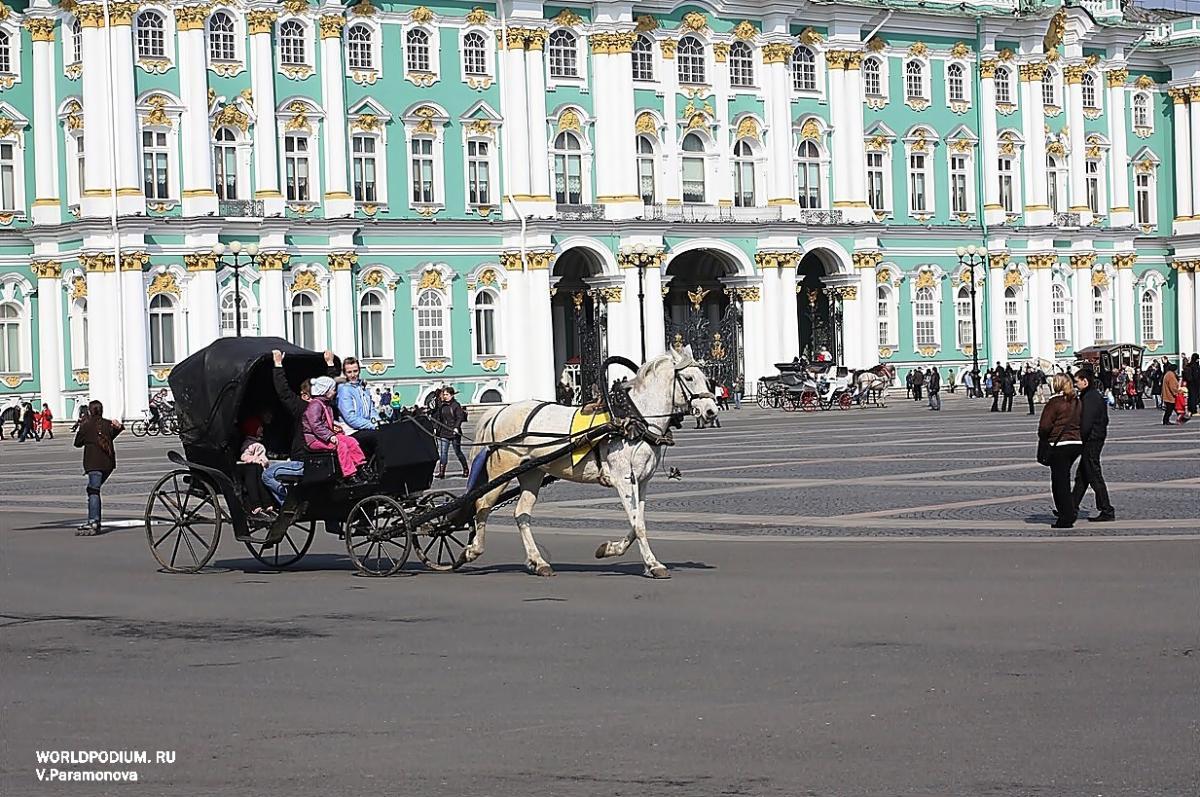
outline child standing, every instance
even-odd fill
[[[1189,388],[1185,385],[1179,387],[1175,397],[1175,411],[1178,416],[1176,421],[1177,425],[1181,425],[1188,420],[1187,409],[1188,392]]]

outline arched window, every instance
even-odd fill
[[[682,84],[702,84],[706,83],[705,53],[704,46],[700,40],[693,36],[685,36],[680,41],[677,48],[678,81]]]
[[[799,206],[803,208],[821,208],[821,168],[820,153],[816,143],[810,140],[801,142],[797,150],[797,198]]]
[[[24,370],[22,358],[22,337],[23,313],[17,305],[10,303],[0,304],[0,373],[20,373]]]
[[[738,87],[749,87],[754,85],[754,67],[752,50],[749,44],[738,40],[731,45],[728,60],[730,80],[730,85]]]
[[[234,291],[229,290],[222,296],[220,306],[220,336],[225,337],[232,337],[237,334],[238,326],[234,316],[235,296]],[[253,334],[250,323],[249,304],[244,292],[241,297],[240,308],[240,328],[243,335]],[[247,289],[243,287],[243,292]]]
[[[12,73],[11,38],[7,30],[0,29],[0,73]]]
[[[142,151],[144,194],[147,199],[164,200],[170,198],[170,151],[166,132],[159,130],[142,130]]]
[[[1063,285],[1056,283],[1052,285],[1051,298],[1052,327],[1055,343],[1066,343],[1069,339],[1068,309],[1066,291]]]
[[[1150,127],[1150,123],[1149,96],[1144,93],[1139,93],[1134,95],[1132,106],[1133,120],[1134,127]]]
[[[360,356],[367,359],[381,359],[384,355],[384,307],[383,300],[378,293],[372,291],[362,295],[359,305],[360,350]]]
[[[150,355],[150,364],[155,366],[170,365],[176,363],[175,340],[175,304],[166,294],[158,294],[152,298],[149,307]]]
[[[291,342],[302,348],[313,350],[317,349],[316,332],[316,303],[312,296],[305,293],[297,293],[293,298],[291,304]]]
[[[487,45],[483,34],[477,31],[470,31],[463,38],[463,50],[462,55],[465,73],[469,75],[487,75]]]
[[[1107,342],[1108,335],[1107,308],[1107,296],[1105,290],[1097,285],[1092,288],[1093,302],[1094,343],[1099,344]]]
[[[753,149],[750,143],[744,140],[739,140],[734,147],[733,175],[734,179],[734,205],[738,207],[753,207],[756,203],[755,178],[755,166]]]
[[[0,210],[8,212],[16,212],[24,209],[18,208],[17,199],[19,164],[18,160],[20,153],[15,143],[8,141],[0,142]]]
[[[350,69],[370,70],[374,68],[373,37],[373,30],[367,24],[355,24],[350,26],[346,34],[347,46],[347,62]]]
[[[495,317],[496,311],[496,303],[494,295],[487,291],[481,291],[476,295],[474,307],[475,349],[476,357],[486,357],[497,354],[496,323]]]
[[[1160,340],[1158,329],[1158,313],[1157,309],[1158,301],[1157,293],[1152,289],[1146,289],[1141,296],[1141,320],[1142,342]]]
[[[868,96],[878,97],[883,95],[882,62],[879,58],[873,56],[865,59],[862,63],[862,75],[865,94]]]
[[[915,342],[917,346],[933,346],[937,344],[936,331],[936,306],[934,288],[925,287],[916,290],[914,305],[915,335]]]
[[[287,201],[309,201],[311,197],[310,168],[311,164],[310,140],[307,135],[300,133],[288,133],[284,139],[286,197]]]
[[[1088,72],[1083,74],[1081,81],[1081,87],[1082,103],[1085,108],[1092,109],[1098,108],[1098,100],[1096,78],[1093,73]]]
[[[1042,95],[1044,105],[1051,106],[1058,106],[1057,71],[1051,68],[1047,70],[1044,76],[1042,84]]]
[[[966,97],[964,70],[963,65],[956,63],[948,64],[946,71],[947,77],[947,95],[950,101],[965,101]]]
[[[239,199],[238,190],[238,155],[235,132],[230,128],[221,126],[214,135],[214,182],[217,195],[221,200],[235,200]]]
[[[1054,212],[1064,212],[1067,206],[1068,182],[1067,170],[1063,160],[1056,156],[1047,154],[1047,203]]]
[[[632,76],[634,80],[650,81],[654,79],[654,61],[652,40],[644,34],[639,34],[634,41],[632,48]]]
[[[958,348],[965,351],[972,343],[972,314],[971,295],[969,286],[961,285],[956,293],[955,308],[957,339]]]
[[[704,203],[706,194],[705,187],[706,158],[704,157],[705,147],[699,136],[693,133],[684,137],[682,144],[682,185],[683,203]]]
[[[86,298],[80,298],[75,301],[70,313],[71,357],[71,364],[72,370],[81,370],[89,367],[89,341],[88,306]]]
[[[816,59],[814,51],[807,46],[799,45],[793,51],[791,57],[791,67],[794,91],[800,92],[807,91],[813,91],[817,90],[816,67]]]
[[[71,50],[70,52],[72,64],[80,64],[82,57],[82,26],[78,17],[75,17],[71,26]]]
[[[884,286],[877,286],[877,295],[878,335],[878,345],[882,347],[890,345],[892,339],[891,296],[891,288]]]
[[[405,56],[408,70],[418,72],[431,72],[431,63],[429,35],[425,30],[418,28],[413,28],[407,31]]]
[[[489,388],[481,393],[479,399],[479,403],[484,404],[492,404],[501,403],[503,400],[502,394],[496,389]]]
[[[578,78],[577,49],[577,40],[574,34],[568,30],[558,29],[550,34],[548,44],[548,52],[550,76],[560,78]]]
[[[1001,66],[996,68],[994,76],[995,94],[997,103],[1012,104],[1011,79],[1011,71],[1006,67]]]
[[[1020,343],[1020,332],[1019,299],[1017,289],[1012,286],[1005,288],[1004,297],[1005,329],[1006,333],[1006,343],[1011,344]]]
[[[236,51],[235,28],[232,16],[227,11],[216,11],[210,17],[208,22],[209,58],[214,61],[236,61]]]
[[[420,294],[418,301],[417,319],[418,356],[422,359],[445,357],[445,333],[444,329],[445,313],[444,303],[441,294],[435,291],[428,290]]]
[[[907,99],[919,99],[924,97],[924,66],[922,62],[914,60],[910,60],[905,67],[905,94]]]
[[[137,15],[137,52],[138,58],[162,58],[166,56],[165,41],[165,18],[160,12],[153,10],[146,10]]]
[[[582,149],[580,139],[573,132],[565,131],[558,134],[554,141],[554,157],[555,191],[557,204],[579,205],[583,203],[582,158]]]
[[[649,136],[642,135],[637,137],[637,163],[639,190],[644,204],[656,204],[656,154],[654,144]]]
[[[303,24],[296,20],[288,20],[279,25],[279,57],[281,65],[303,65],[307,62],[305,28]]]

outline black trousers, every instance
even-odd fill
[[[1005,394],[1003,398],[1003,402],[1002,409],[1003,412],[1011,412],[1013,403],[1013,396],[1009,394]]]
[[[376,429],[364,429],[357,430],[351,435],[363,450],[364,454],[368,459],[375,454],[378,443]]]
[[[1071,468],[1076,458],[1080,456],[1082,446],[1077,444],[1053,446],[1051,453],[1051,484],[1053,498],[1059,522],[1063,524],[1073,524],[1076,518],[1076,505],[1073,499],[1071,483]]]
[[[1030,415],[1035,414],[1034,405],[1034,393],[1030,391],[1027,395],[1028,406]]]
[[[913,392],[913,397],[914,401],[920,401],[922,397],[922,386],[918,385],[914,385]]]
[[[266,487],[262,480],[264,467],[255,463],[238,463],[237,469],[241,478],[246,507],[251,510],[258,508],[271,508],[275,506],[273,497]]]
[[[1164,406],[1163,425],[1168,425],[1175,410],[1174,406],[1174,402],[1168,402],[1164,401]]]
[[[1103,441],[1085,443],[1082,447],[1073,490],[1073,502],[1077,510],[1089,486],[1093,489],[1097,510],[1104,515],[1113,515],[1115,511],[1110,501],[1100,462]]]
[[[994,392],[993,395],[993,403],[991,409],[994,412],[998,411],[998,404],[1000,396],[1000,392]]]

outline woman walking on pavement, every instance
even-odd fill
[[[1039,423],[1038,432],[1039,437],[1038,456],[1039,463],[1050,466],[1052,491],[1057,519],[1052,527],[1058,529],[1072,528],[1076,518],[1076,513],[1071,484],[1071,466],[1079,456],[1082,448],[1080,425],[1081,407],[1074,394],[1074,386],[1070,377],[1058,373],[1053,380],[1053,394],[1044,406]]]
[[[101,487],[115,469],[116,461],[113,439],[124,429],[121,422],[103,418],[103,407],[100,401],[91,401],[88,406],[88,417],[81,422],[74,441],[74,447],[83,448],[83,469],[88,479],[87,486],[88,520],[79,526],[75,536],[92,536],[98,533],[101,527]]]
[[[466,411],[454,397],[455,391],[452,387],[446,387],[441,390],[438,406],[432,411],[439,453],[439,466],[438,479],[446,478],[446,468],[450,448],[453,447],[454,452],[462,467],[462,477],[467,478],[469,474],[467,460],[461,448],[462,426],[467,420]]]

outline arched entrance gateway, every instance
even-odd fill
[[[797,268],[796,306],[799,340],[799,357],[814,362],[822,350],[827,348],[835,363],[847,364],[847,347],[844,335],[844,309],[843,302],[848,290],[845,277],[835,277],[839,270],[831,254],[818,250],[804,254]]]
[[[737,293],[728,283],[739,271],[731,256],[715,250],[699,249],[677,254],[667,265],[663,288],[663,303],[666,345],[672,347],[691,346],[694,357],[712,380],[734,388],[744,381],[744,341],[741,303]]]
[[[598,385],[600,364],[607,358],[607,305],[600,283],[604,267],[598,255],[585,248],[575,247],[563,252],[556,258],[551,279],[551,307],[553,328],[554,368],[556,382],[566,375],[573,389],[572,403],[581,404],[592,399]]]

